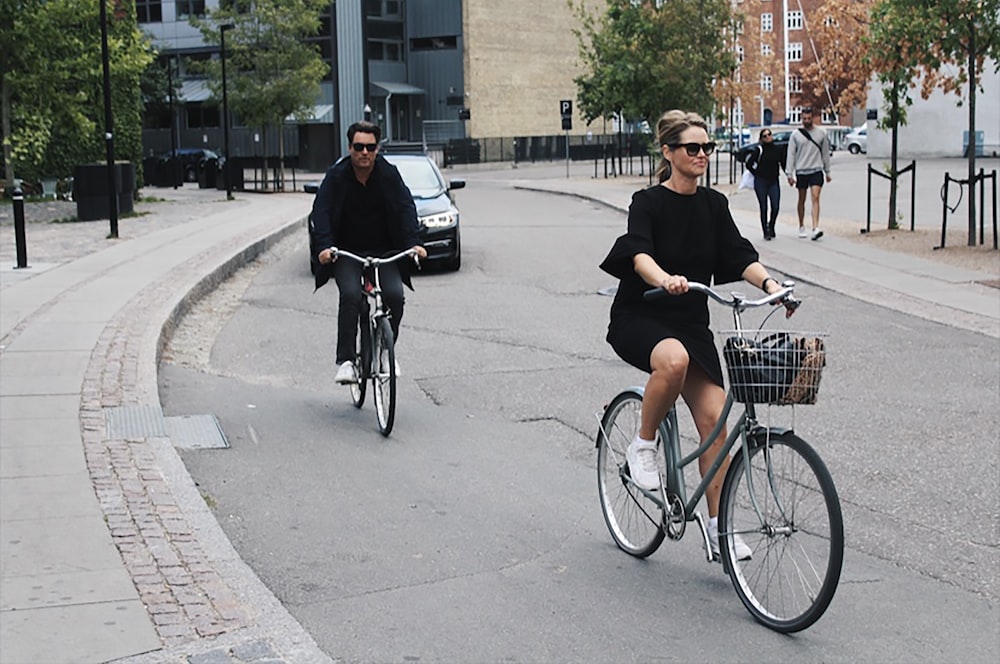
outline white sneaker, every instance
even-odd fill
[[[660,487],[660,478],[656,460],[656,443],[643,441],[636,438],[627,448],[626,454],[630,475],[633,481],[640,487],[647,490],[654,490]]]
[[[823,231],[817,228],[812,231],[811,238],[813,241],[818,240],[824,235]]]
[[[739,534],[733,534],[733,547],[737,560],[743,561],[752,559],[752,551]],[[710,521],[707,525],[709,540],[713,559],[718,560],[720,557],[718,527]]]
[[[339,384],[356,384],[358,381],[357,376],[353,362],[349,361],[344,361],[339,367],[335,377],[335,382]]]
[[[809,235],[805,227],[800,226],[799,228],[798,237],[801,238],[807,238]]]

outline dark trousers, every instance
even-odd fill
[[[337,365],[354,359],[356,350],[355,344],[361,301],[363,295],[361,277],[363,268],[359,263],[351,259],[341,258],[333,263],[334,276],[339,290],[338,335],[336,351],[336,359]],[[390,321],[394,337],[398,339],[400,322],[403,315],[404,300],[403,285],[398,266],[394,262],[380,267],[380,280],[383,300],[390,313]]]
[[[773,236],[775,224],[779,209],[780,197],[780,184],[776,181],[772,182],[768,182],[760,178],[755,178],[754,185],[755,193],[759,204],[761,225],[765,236],[769,235]],[[768,211],[768,202],[770,202],[770,214]]]

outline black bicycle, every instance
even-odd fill
[[[408,257],[416,258],[416,250],[410,249],[386,258],[360,256],[332,246],[330,250],[334,257],[345,257],[359,262],[364,267],[362,276],[364,297],[361,304],[354,362],[357,382],[350,385],[353,404],[359,409],[364,405],[368,381],[372,383],[376,412],[380,433],[386,437],[390,435],[394,423],[396,395],[396,367],[393,331],[390,322],[390,313],[383,302],[379,267]]]

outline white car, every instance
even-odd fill
[[[843,144],[851,154],[867,153],[867,125],[862,125],[855,128],[844,137]]]

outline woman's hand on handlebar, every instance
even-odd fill
[[[425,259],[427,256],[427,251],[423,246],[417,245],[411,248],[414,253],[417,259]]]
[[[668,275],[658,284],[666,292],[671,295],[678,295],[686,293],[689,291],[689,286],[687,278],[681,275]]]
[[[319,252],[318,257],[319,263],[324,265],[329,264],[336,260],[336,256],[331,247]]]

